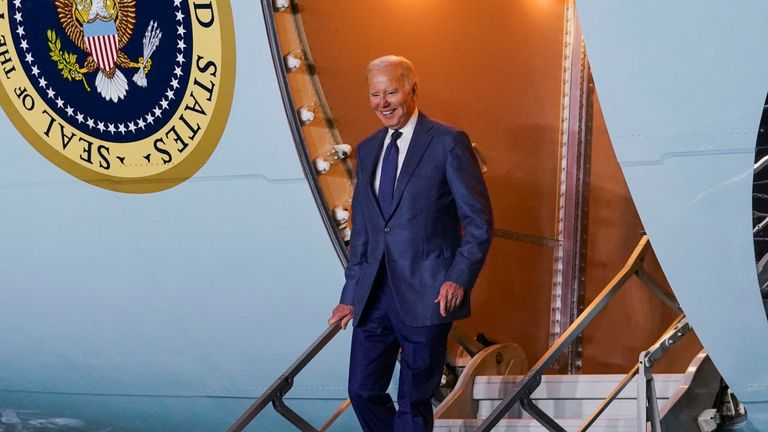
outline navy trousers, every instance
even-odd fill
[[[439,387],[445,360],[448,334],[452,323],[418,327],[407,326],[402,320],[386,277],[386,271],[380,271],[376,285],[361,316],[353,330],[348,389],[353,408],[365,432],[427,432],[433,429],[433,415],[431,397]],[[396,409],[387,389],[391,381],[398,354],[400,352],[400,375]]]

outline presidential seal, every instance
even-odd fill
[[[43,156],[75,177],[97,186],[116,191],[135,193],[155,192],[175,186],[192,176],[208,159],[218,143],[229,115],[233,95],[235,68],[235,47],[231,9],[228,0],[159,0],[139,2],[135,0],[53,0],[45,2],[22,0],[0,0],[0,103],[18,130]]]

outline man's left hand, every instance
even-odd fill
[[[450,281],[445,281],[441,287],[439,296],[435,299],[435,303],[439,303],[440,311],[441,315],[445,317],[456,309],[460,305],[463,300],[465,293],[464,289],[458,284]]]

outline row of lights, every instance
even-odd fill
[[[334,165],[348,159],[352,151],[352,146],[343,143],[334,145],[313,160],[313,166],[317,175],[322,175],[328,173]],[[348,205],[340,204],[330,211],[342,239],[347,245],[351,237],[350,223],[350,211]],[[291,73],[300,70],[306,63],[306,55],[302,49],[292,49],[283,56],[283,61],[286,72]],[[316,118],[319,108],[316,103],[309,103],[298,108],[296,113],[300,122],[304,126],[311,124]],[[292,7],[292,0],[273,0],[273,8],[275,12],[282,12]],[[347,204],[352,200],[346,199]]]
[[[336,144],[313,160],[313,165],[317,175],[322,175],[328,173],[334,165],[346,159],[351,155],[352,147],[347,144]],[[350,237],[350,229],[349,225],[350,213],[348,206],[340,205],[333,208],[331,212],[343,240],[348,244]],[[283,56],[285,70],[289,73],[298,71],[306,62],[306,57],[303,49],[293,49]],[[298,119],[303,126],[309,125],[315,120],[318,107],[314,102],[301,106],[297,111]],[[292,0],[273,0],[273,8],[275,12],[281,12],[291,8]],[[475,143],[471,144],[479,163],[484,174],[488,169],[486,160]],[[352,201],[347,198],[347,202]]]

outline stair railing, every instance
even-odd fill
[[[242,432],[268,404],[272,404],[275,410],[299,430],[303,432],[319,432],[327,428],[327,425],[319,430],[315,428],[301,416],[285,404],[284,398],[293,386],[295,378],[309,363],[333,338],[342,329],[339,321],[328,327],[307,349],[237,420],[228,428],[226,432]],[[336,416],[329,419],[326,425],[334,421]]]
[[[606,286],[601,292],[547,351],[519,383],[515,385],[511,394],[506,397],[480,425],[475,432],[490,432],[518,402],[523,410],[549,431],[559,432],[567,431],[533,402],[531,396],[540,384],[545,371],[551,367],[559,357],[568,347],[584,330],[628,281],[635,276],[668,306],[681,313],[680,309],[676,302],[664,293],[657,282],[644,270],[643,265],[650,246],[648,237],[644,235],[619,273]],[[627,381],[622,387],[628,385]]]
[[[661,432],[661,419],[655,389],[654,380],[651,369],[653,365],[670,347],[691,330],[690,326],[684,315],[680,315],[671,329],[662,336],[659,341],[647,350],[641,353],[638,364],[637,398],[638,406],[638,427],[642,427],[644,431],[650,422],[650,432]]]
[[[652,432],[661,432],[660,419],[653,376],[651,370],[654,363],[672,346],[690,331],[691,327],[684,315],[681,314],[655,343],[641,354],[638,362],[624,377],[606,398],[579,430],[579,432],[585,432],[590,428],[608,407],[631,382],[635,377],[639,376],[637,383],[638,425],[644,425],[650,422]]]

